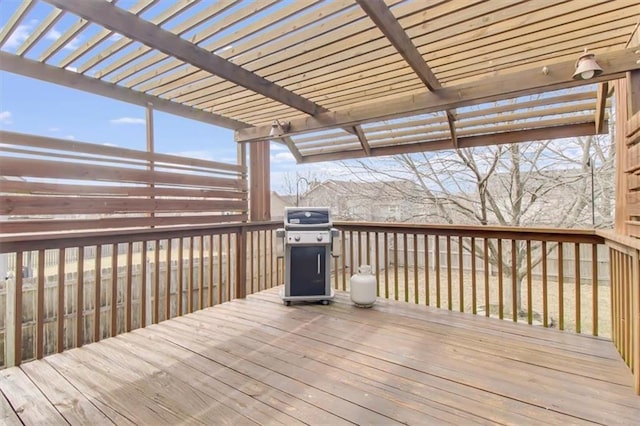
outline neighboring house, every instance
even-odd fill
[[[300,206],[319,206],[330,207],[333,220],[344,220],[382,222],[395,222],[424,221],[425,211],[425,203],[420,204],[415,201],[421,192],[419,187],[411,182],[405,181],[371,182],[361,182],[330,180],[312,185],[310,189],[300,196]]]
[[[271,205],[271,219],[275,221],[284,219],[284,211],[285,207],[295,206],[295,195],[281,195],[274,191],[271,191],[271,195],[270,199]]]

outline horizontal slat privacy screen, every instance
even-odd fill
[[[246,220],[248,206],[245,166],[238,165],[66,140],[0,131],[0,232],[4,234],[116,228],[128,228],[232,222]]]

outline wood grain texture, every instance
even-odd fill
[[[33,362],[20,369],[4,370],[17,373],[26,387],[17,386],[0,376],[0,391],[15,401],[42,401],[36,412],[29,413],[43,422],[66,421],[73,424],[106,420],[117,423],[202,422],[257,424],[289,424],[404,423],[415,424],[452,422],[457,424],[538,423],[610,423],[612,412],[620,423],[634,423],[640,415],[640,401],[633,389],[633,377],[608,340],[381,299],[370,310],[353,307],[347,293],[340,292],[329,307],[305,302],[284,307],[276,288],[223,304]],[[68,400],[78,401],[73,406],[61,406]],[[17,414],[27,416],[29,409]]]

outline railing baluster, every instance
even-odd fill
[[[117,322],[118,315],[117,308],[118,273],[118,253],[119,245],[115,242],[111,247],[111,270],[110,303],[110,335],[113,337],[118,333]],[[131,290],[125,289],[126,295]]]
[[[404,301],[407,302],[409,301],[409,270],[408,247],[408,238],[407,233],[403,233],[403,251],[404,273]]]
[[[350,261],[349,265],[350,271],[349,277],[350,276],[354,274],[358,271],[358,266],[357,264],[354,268],[354,243],[353,232],[349,230],[349,257]],[[347,282],[343,283],[343,290],[345,290],[346,283]]]
[[[440,253],[439,236],[435,234],[434,239],[434,251],[435,265],[436,291],[436,305],[439,309],[441,306],[441,292],[440,269]]]
[[[262,273],[262,288],[266,290],[268,288],[267,281],[268,270],[267,269],[267,236],[266,231],[257,231],[263,234],[262,243],[262,253],[258,260],[259,262],[263,262]]]
[[[218,304],[222,303],[222,293],[223,271],[223,235],[219,233],[218,238],[218,276],[217,291],[218,289],[217,296],[218,294],[217,302]]]
[[[531,240],[526,240],[526,253],[527,275],[527,321],[530,326],[533,322],[533,305],[532,282],[532,261],[531,244]]]
[[[256,237],[252,231],[249,235],[250,235],[249,241],[250,253],[250,266],[249,264],[250,272],[250,290],[252,294],[255,292],[254,280],[255,274],[255,270],[254,261],[255,257],[254,255],[255,251],[254,244],[254,240]]]
[[[564,262],[563,243],[559,241],[558,246],[558,288],[559,318],[559,329],[564,331]]]
[[[9,349],[8,350],[6,363],[7,367],[18,366],[22,363],[22,341],[23,293],[23,251],[17,251],[16,255],[15,270],[13,286],[9,284],[7,296],[9,300],[7,304],[9,311],[6,316],[8,320],[6,326],[7,333],[6,337],[8,342],[13,341],[13,351],[10,350],[11,345],[7,345]]]
[[[208,265],[208,270],[207,303],[207,307],[211,307],[214,303],[213,292],[213,284],[214,272],[213,259],[214,241],[213,234],[209,234],[207,238],[208,249],[207,253]]]
[[[77,289],[76,304],[77,302],[76,311],[76,339],[75,343],[76,347],[81,347],[84,342],[84,320],[83,316],[84,312],[84,246],[80,246],[78,249],[77,272],[77,283],[76,291]]]
[[[184,252],[183,254],[184,246],[183,237],[179,237],[178,240],[178,252],[177,275],[177,287],[176,291],[177,297],[177,316],[183,316],[183,284],[184,282],[183,277],[184,271],[183,273]]]
[[[430,306],[430,282],[429,259],[429,243],[428,245],[429,235],[425,233],[424,238],[424,264],[425,286],[425,305]]]
[[[44,354],[44,318],[45,314],[44,309],[45,290],[44,286],[45,280],[45,251],[42,249],[38,251],[38,260],[37,297],[36,329],[36,338],[35,359],[41,359]]]
[[[193,237],[189,237],[188,241],[189,245],[188,258],[188,265],[187,288],[188,293],[187,298],[187,313],[191,313],[194,311],[193,306],[193,296],[194,284],[193,280],[194,268],[194,241]]]
[[[370,233],[368,232],[366,232],[366,263],[371,266],[371,259],[370,252],[371,248],[370,241]]]
[[[395,231],[393,234],[394,246],[394,299],[398,301],[399,295],[399,289],[398,256],[398,235]]]
[[[471,252],[471,274],[472,296],[472,312],[475,316],[477,313],[477,280],[476,273],[477,275],[476,260],[476,238],[472,236],[470,240]]]
[[[594,336],[598,336],[598,311],[599,307],[598,300],[598,286],[599,282],[598,277],[598,264],[597,245],[592,243],[592,311],[592,333]]]
[[[153,291],[153,323],[157,323],[160,322],[159,316],[160,286],[160,247],[159,240],[155,240],[154,245],[154,268]]]
[[[418,234],[412,234],[413,242],[413,258],[414,280],[414,303],[419,305],[419,282],[418,247]]]
[[[227,255],[227,269],[226,292],[226,301],[230,301],[232,297],[231,290],[232,269],[231,260],[232,247],[231,246],[231,233],[227,233],[226,243]]]
[[[517,322],[518,318],[518,284],[517,280],[518,276],[517,263],[517,243],[515,239],[511,239],[511,274],[512,294],[511,298],[512,304],[512,318],[513,322]]]
[[[460,235],[458,238],[458,266],[459,288],[459,311],[464,313],[464,277],[463,270],[464,272],[463,249],[463,239]]]
[[[500,319],[504,319],[504,300],[503,277],[503,260],[502,239],[498,237],[497,242],[497,255],[498,277],[498,295],[499,317]]]
[[[129,241],[127,252],[127,268],[126,287],[127,289],[125,299],[125,303],[126,325],[125,329],[127,332],[132,330],[133,325],[132,323],[133,317],[132,308],[133,300],[132,287],[133,251],[133,243]],[[117,297],[112,297],[112,309],[115,309],[117,312]]]
[[[542,241],[541,255],[542,257],[541,261],[542,263],[542,288],[543,310],[543,327],[549,327],[548,317],[549,319],[548,310],[548,283],[547,246],[546,241]]]
[[[388,233],[384,231],[384,268],[385,274],[384,272],[385,278],[385,298],[389,298],[389,277],[388,264],[389,266],[388,259],[388,250],[389,252],[388,243]]]
[[[485,237],[483,240],[483,247],[484,255],[483,259],[484,277],[484,288],[485,312],[485,316],[490,317],[490,297],[489,274],[489,269],[490,255],[489,250],[488,239]]]
[[[447,235],[446,240],[446,257],[447,279],[447,306],[448,310],[452,310],[452,269],[451,236]]]
[[[65,304],[65,294],[66,276],[65,272],[66,260],[66,248],[61,248],[58,252],[58,290],[57,295],[58,299],[57,308],[57,342],[56,349],[58,353],[64,352],[65,322],[66,317]]]
[[[199,235],[199,264],[198,273],[199,271],[198,277],[199,281],[198,286],[198,309],[204,309],[204,239],[203,235]]]
[[[575,329],[576,333],[581,333],[581,286],[580,265],[581,261],[580,256],[580,244],[575,242],[574,247],[574,272],[575,280],[574,278],[575,294]]]
[[[165,270],[166,275],[165,294],[165,319],[169,319],[172,317],[171,312],[171,275],[172,243],[172,239],[168,238],[166,244],[166,257],[165,261],[166,265]]]
[[[142,242],[141,261],[140,265],[141,269],[140,296],[140,322],[139,327],[143,328],[147,326],[147,318],[149,305],[148,302],[148,291],[147,284],[148,280],[147,261],[147,257],[148,243],[146,240]]]
[[[341,244],[341,248],[342,266],[343,264],[342,273],[342,290],[344,291],[346,288],[347,273],[346,275],[347,266],[346,241],[345,242],[346,237],[346,233],[342,231],[342,237],[340,242]]]
[[[96,247],[95,266],[95,271],[94,276],[95,276],[94,299],[94,328],[93,332],[94,336],[94,342],[101,340],[101,288],[101,271],[102,251],[102,247],[99,243]]]
[[[261,291],[263,289],[261,283],[260,276],[261,278],[261,264],[260,260],[262,255],[261,250],[261,236],[259,231],[256,232],[257,236],[257,291]]]
[[[628,285],[622,285],[621,296],[623,324],[623,356],[628,366],[630,363],[630,317],[631,319],[630,310],[630,290]],[[623,256],[624,260],[624,274],[622,283],[631,283],[631,258],[626,252]]]
[[[361,232],[358,231],[357,234],[357,248],[358,268],[361,264],[362,266],[362,243]],[[353,270],[357,271],[357,268]]]
[[[381,292],[380,289],[380,264],[379,266],[380,255],[379,251],[380,247],[380,243],[379,238],[380,236],[378,232],[374,232],[375,240],[375,265],[376,287],[376,293],[377,297],[379,297]]]
[[[274,234],[273,229],[269,229],[269,260],[270,258],[269,265],[269,284],[270,282],[269,288],[273,288],[274,286],[274,257],[275,259],[274,252]]]

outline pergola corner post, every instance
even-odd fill
[[[250,212],[249,217],[251,222],[260,221],[267,221],[271,219],[270,192],[270,143],[268,140],[250,143],[249,150],[249,200]]]

